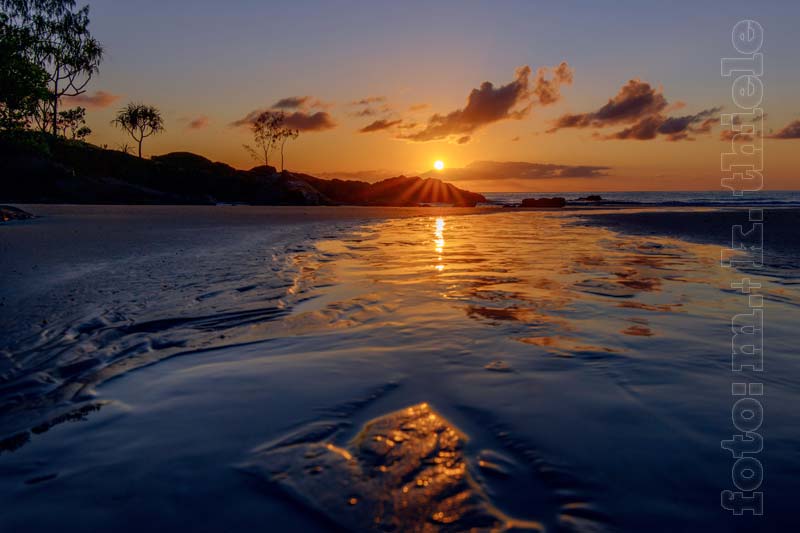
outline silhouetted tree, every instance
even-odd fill
[[[122,128],[138,143],[138,154],[141,159],[142,156],[142,143],[145,138],[164,131],[163,119],[158,109],[152,106],[148,106],[143,104],[129,103],[126,107],[119,110],[116,116],[112,121],[112,125]]]
[[[58,122],[59,132],[66,138],[70,138],[74,140],[82,140],[86,137],[91,134],[91,129],[86,126],[85,115],[86,109],[82,107],[77,107],[71,109],[59,112]]]
[[[103,53],[102,47],[89,33],[89,6],[78,9],[76,0],[0,0],[0,4],[7,23],[29,33],[32,41],[25,51],[26,58],[46,72],[49,98],[41,100],[35,117],[42,131],[50,130],[54,137],[58,132],[58,107],[60,98],[67,96],[76,96],[83,93],[93,74],[97,72]]]
[[[27,57],[26,52],[32,45],[33,38],[30,32],[23,28],[16,27],[10,24],[8,16],[4,13],[0,13],[0,129],[5,130],[26,128],[37,111],[39,102],[49,98],[49,92],[47,88],[47,73]]]
[[[259,162],[263,160],[265,166],[269,165],[269,153],[279,140],[279,135],[282,130],[282,126],[285,116],[283,112],[265,111],[257,116],[251,124],[251,130],[254,136],[255,148],[245,144],[244,147],[251,155],[255,159]]]
[[[296,129],[286,128],[281,128],[277,134],[277,138],[280,142],[281,164],[281,171],[284,171],[284,147],[287,141],[297,139],[299,135],[300,131]]]

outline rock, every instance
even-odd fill
[[[447,204],[460,207],[473,207],[480,202],[486,202],[486,198],[482,195],[461,189],[437,179],[401,176],[390,178],[373,183],[340,179],[326,180],[297,173],[298,178],[306,181],[334,202],[347,205],[396,206],[418,206],[422,204]]]
[[[346,531],[417,531],[421,532],[454,531],[541,531],[541,523],[512,519],[498,510],[470,473],[464,451],[466,436],[424,402],[386,415],[368,422],[359,434],[345,447],[339,447],[329,440],[332,428],[316,426],[310,427],[306,437],[296,434],[257,453],[252,461],[242,465],[245,470],[278,487],[302,504],[321,514]]]
[[[13,220],[25,220],[34,218],[34,215],[12,206],[0,205],[0,221],[5,222]]]
[[[551,207],[560,208],[565,206],[566,202],[565,198],[561,197],[554,197],[552,198],[533,198],[523,199],[521,206],[524,207]]]
[[[589,196],[577,198],[576,201],[598,202],[603,201],[603,198],[599,195],[587,195]]]

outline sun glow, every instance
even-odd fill
[[[443,161],[439,160],[436,160],[434,163],[434,168],[438,171],[439,171],[443,170],[445,166]]]

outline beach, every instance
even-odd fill
[[[374,530],[747,531],[790,530],[795,521],[791,494],[800,466],[797,458],[799,375],[793,336],[800,313],[797,240],[792,229],[798,209],[764,210],[766,268],[745,270],[761,286],[766,312],[764,462],[768,515],[737,517],[719,511],[720,491],[729,487],[732,458],[719,444],[731,436],[731,317],[748,310],[748,295],[730,287],[744,271],[720,266],[720,250],[730,239],[730,223],[746,223],[747,211],[705,208],[530,210],[494,208],[63,206],[19,205],[38,218],[0,225],[3,277],[0,283],[0,491],[0,531],[192,530]]]

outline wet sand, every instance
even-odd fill
[[[588,223],[637,235],[663,235],[691,241],[730,247],[732,238],[732,228],[738,225],[748,232],[754,223],[762,223],[764,230],[764,249],[769,255],[788,259],[800,259],[800,234],[797,230],[800,225],[800,208],[767,208],[754,209],[752,216],[749,209],[692,209],[650,210],[632,209],[609,212],[586,214],[580,218]]]
[[[561,531],[635,531],[784,530],[795,522],[791,488],[800,467],[796,457],[800,368],[792,354],[800,297],[785,278],[761,275],[769,316],[766,409],[772,422],[763,427],[769,513],[761,519],[734,517],[719,508],[719,492],[730,486],[731,457],[719,445],[730,436],[730,316],[742,310],[746,297],[728,288],[737,272],[719,267],[719,247],[655,234],[641,235],[588,226],[575,213],[467,210],[342,208],[216,208],[23,206],[41,218],[0,227],[0,246],[8,274],[0,283],[2,342],[0,364],[0,495],[5,504],[0,529],[14,531],[255,530],[426,530],[456,531],[473,528]]]

